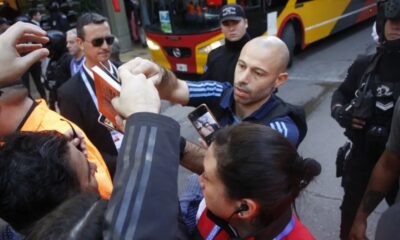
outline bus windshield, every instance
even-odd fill
[[[180,35],[207,32],[218,29],[219,27],[219,16],[220,10],[227,1],[219,0],[141,0],[141,16],[143,23],[143,25],[146,31],[159,33]]]

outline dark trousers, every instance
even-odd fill
[[[44,87],[41,81],[41,62],[36,62],[36,63],[32,65],[29,69],[22,77],[23,84],[26,86],[29,91],[30,96],[31,94],[29,80],[29,75],[31,75],[37,89],[41,97],[41,98],[46,99],[46,95]]]

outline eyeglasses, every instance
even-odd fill
[[[115,37],[113,36],[107,36],[103,38],[96,38],[91,41],[92,45],[95,47],[99,47],[103,45],[104,41],[108,44],[106,45],[112,45],[114,43]]]

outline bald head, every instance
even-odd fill
[[[285,72],[289,62],[290,56],[289,51],[286,45],[282,40],[277,37],[273,36],[261,36],[253,39],[248,42],[243,48],[241,53],[246,52],[245,49],[252,51],[257,50],[260,54],[268,52],[267,56],[273,56],[275,64],[276,69],[280,72]]]

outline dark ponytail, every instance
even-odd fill
[[[260,204],[264,213],[259,216],[266,223],[274,220],[286,211],[293,204],[295,199],[299,194],[321,171],[321,167],[319,163],[313,159],[307,158],[304,159],[299,156],[294,146],[278,132],[264,125],[245,123],[235,125],[219,130],[213,143],[217,164],[217,174],[225,186],[228,196],[233,199],[249,198],[256,199]]]

